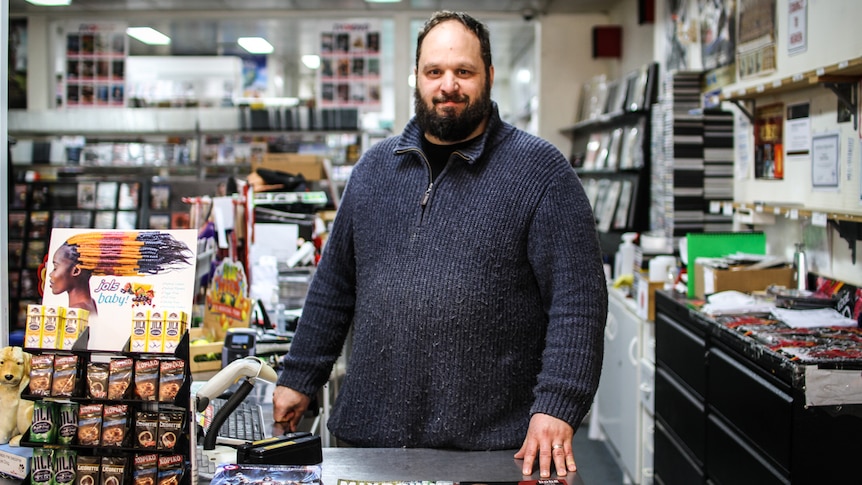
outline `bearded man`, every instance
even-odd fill
[[[474,450],[512,449],[523,462],[523,473],[530,476],[537,458],[541,477],[576,470],[571,439],[590,407],[599,382],[607,304],[607,291],[593,213],[580,181],[566,158],[554,146],[503,121],[491,96],[494,76],[488,27],[465,13],[437,12],[417,37],[415,114],[402,133],[373,145],[355,166],[307,296],[296,334],[273,396],[274,419],[294,431],[311,398],[327,380],[351,328],[353,332],[351,357],[327,427],[342,443],[360,447],[411,447]]]

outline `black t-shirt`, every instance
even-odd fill
[[[440,145],[432,143],[423,136],[422,143],[422,148],[427,158],[430,165],[432,176],[432,180],[435,180],[443,170],[452,154],[456,151],[465,149],[474,144],[479,138],[478,136],[471,139],[451,145]]]

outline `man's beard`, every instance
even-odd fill
[[[418,124],[426,134],[446,142],[459,142],[467,139],[486,118],[492,109],[492,103],[490,97],[490,90],[488,86],[475,101],[464,95],[453,95],[437,97],[432,99],[433,104],[450,101],[459,102],[467,102],[464,110],[459,116],[454,112],[454,108],[445,108],[443,114],[438,114],[434,106],[429,106],[422,98],[417,85],[414,91],[415,116]]]

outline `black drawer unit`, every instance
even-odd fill
[[[683,386],[669,373],[659,366],[656,370],[655,383],[655,390],[656,394],[655,409],[656,418],[659,419],[669,427],[680,442],[679,446],[685,449],[692,455],[692,459],[700,463],[704,463],[706,438],[705,420],[706,414],[703,400],[689,391]],[[656,448],[656,455],[662,454],[660,450]]]
[[[702,400],[706,393],[706,370],[704,365],[706,356],[706,343],[704,337],[681,323],[663,314],[657,314],[655,320],[656,346],[656,357],[657,367],[662,367],[672,372]]]
[[[709,384],[708,399],[710,411],[716,412],[752,442],[752,446],[766,455],[765,460],[772,460],[786,475],[790,471],[792,415],[792,398],[789,385],[742,363],[732,351],[723,348],[717,342],[708,353],[708,380]]]
[[[778,469],[768,461],[760,451],[752,447],[747,440],[743,438],[734,431],[718,415],[710,415],[708,419],[707,430],[708,441],[707,466],[710,481],[718,485],[776,485],[791,484],[790,480],[786,472]]]
[[[829,484],[860,483],[858,438],[862,435],[862,404],[806,405],[806,397],[812,386],[829,386],[815,381],[806,382],[809,371],[817,367],[775,352],[745,334],[692,310],[688,300],[661,290],[656,297],[656,345],[654,474],[656,483],[666,485],[708,484],[713,485]],[[825,365],[821,370],[849,372],[848,377],[862,375],[862,362],[846,361],[839,367]]]
[[[679,442],[670,435],[666,426],[662,424],[661,419],[657,417],[655,427],[655,441],[654,468],[656,472],[654,476],[655,482],[660,485],[694,485],[706,483],[702,470],[702,464],[694,461],[688,451],[680,447]]]

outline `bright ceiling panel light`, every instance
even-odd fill
[[[365,0],[366,3],[400,3],[401,0]]]
[[[308,68],[312,70],[316,70],[320,67],[321,61],[320,56],[312,54],[302,55],[301,59],[302,63]]]
[[[66,6],[71,4],[71,0],[25,0],[29,3],[39,6]]]
[[[149,27],[130,27],[126,29],[126,34],[148,45],[168,45],[171,41],[170,37],[156,30]]]
[[[262,37],[242,37],[237,39],[238,44],[251,54],[268,54],[274,52],[274,47]]]

